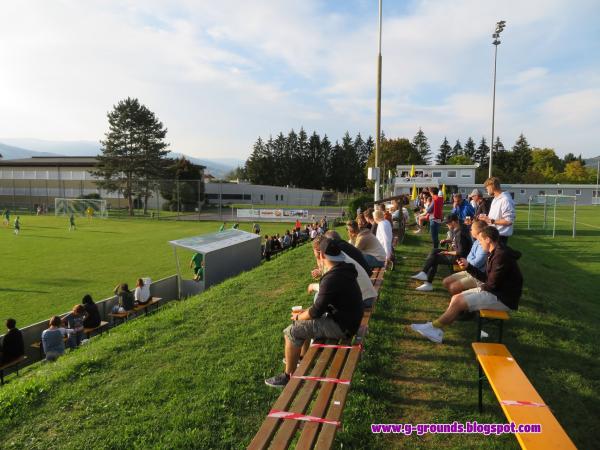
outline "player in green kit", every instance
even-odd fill
[[[75,230],[76,229],[74,213],[71,213],[70,217],[69,218],[69,231]]]
[[[223,232],[225,230],[226,226],[226,222],[223,222],[223,223],[220,227],[218,231],[221,232]]]
[[[17,216],[14,222],[14,231],[15,235],[18,235],[20,231],[20,218],[21,217]]]
[[[190,268],[193,268],[195,276],[193,280],[198,282],[203,280],[203,274],[204,266],[203,255],[200,253],[195,253],[192,258],[190,262]]]
[[[8,227],[10,224],[10,210],[7,208],[4,213],[4,224]]]

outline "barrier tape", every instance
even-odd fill
[[[311,347],[324,348],[345,349],[349,349],[358,348],[362,350],[362,344],[354,345],[355,346],[350,345],[346,345],[326,344],[322,344],[316,343],[318,344],[311,344]]]
[[[540,403],[526,401],[510,400],[504,400],[500,402],[502,405],[513,406],[525,406],[542,407],[546,407],[547,405]]]
[[[333,425],[337,427],[341,426],[341,422],[321,418],[313,416],[305,415],[299,413],[289,412],[274,409],[269,412],[268,417],[283,419],[287,419],[298,420],[316,423],[321,423]]]
[[[351,380],[347,379],[340,379],[324,377],[308,376],[297,376],[293,375],[292,378],[314,381],[330,382],[335,383],[347,385],[349,385]]]

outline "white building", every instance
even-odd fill
[[[331,198],[331,193],[319,190],[294,188],[277,186],[259,185],[255,185],[243,182],[232,183],[210,182],[205,184],[205,195],[206,201],[212,204],[218,204],[220,199],[223,204],[237,204],[242,203],[255,206],[266,205],[284,207],[289,205],[296,206],[318,206],[324,204],[329,204],[336,201],[336,198]]]

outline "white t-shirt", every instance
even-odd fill
[[[136,287],[134,294],[135,301],[144,303],[145,302],[150,298],[150,291],[149,286],[145,284],[144,286],[140,287]]]
[[[353,264],[357,271],[357,282],[361,290],[362,298],[364,300],[377,297],[377,293],[374,288],[371,280],[369,276],[363,267],[357,262],[346,254],[347,253],[341,252],[344,257],[344,262]],[[314,283],[313,285],[315,292],[318,293],[319,283]],[[315,297],[316,300],[316,293]]]
[[[391,259],[392,255],[392,238],[393,238],[391,225],[388,220],[383,220],[378,223],[376,234],[377,239],[378,239],[385,251],[386,255],[386,259]]]
[[[508,192],[502,192],[499,196],[495,196],[492,201],[488,215],[489,218],[496,220],[501,220],[499,219],[507,220],[514,224],[516,213],[513,199]],[[513,225],[493,225],[498,229],[500,236],[512,236],[513,232]]]

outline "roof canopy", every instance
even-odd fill
[[[212,233],[170,241],[168,242],[173,246],[183,248],[196,252],[205,254],[218,250],[243,242],[249,241],[253,239],[260,239],[260,236],[255,234],[246,232],[241,230],[230,229],[220,232]]]

